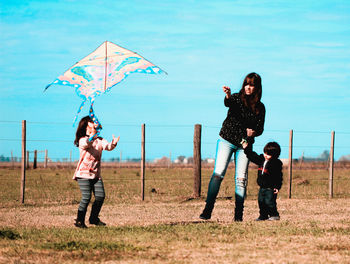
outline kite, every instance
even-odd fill
[[[129,75],[133,73],[139,73],[154,74],[167,73],[141,56],[134,52],[119,46],[109,41],[104,41],[97,49],[75,64],[45,88],[44,92],[52,85],[62,85],[74,88],[78,96],[82,98],[83,101],[80,106],[75,117],[74,122],[75,123],[80,112],[87,101],[90,101],[90,108],[89,115],[97,126],[97,133],[98,135],[102,127],[93,110],[93,105],[95,98],[101,94],[108,92],[113,87],[121,82]]]

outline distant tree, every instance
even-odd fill
[[[330,155],[328,150],[325,150],[320,154],[319,159],[322,160],[327,161],[328,160]]]
[[[2,155],[0,155],[0,162],[9,162],[10,160],[10,158],[8,157],[6,157]]]
[[[185,157],[186,156],[180,155],[182,156],[178,156],[177,159],[178,161],[182,163],[184,161]]]
[[[313,157],[305,157],[303,153],[302,158],[302,160],[306,162],[322,161],[326,161],[328,160],[330,155],[328,150],[324,150],[319,156],[315,158]]]
[[[126,162],[136,163],[141,161],[141,158],[128,158],[127,157]]]

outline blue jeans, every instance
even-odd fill
[[[233,154],[234,154],[235,166],[235,197],[236,205],[243,206],[245,196],[248,177],[248,169],[249,161],[244,152],[244,149],[232,144],[223,138],[219,137],[217,143],[215,165],[213,174],[209,183],[208,190],[207,199],[206,201],[208,205],[214,205],[216,198],[220,188],[221,183],[224,177],[229,163]]]

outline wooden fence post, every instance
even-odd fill
[[[120,157],[119,164],[119,168],[121,168],[122,158],[122,150],[120,150]]]
[[[29,169],[29,159],[30,161],[29,154],[30,156],[29,152],[30,151],[26,151],[27,156],[26,157],[26,168]]]
[[[34,150],[34,158],[33,165],[33,169],[36,169],[37,167],[37,150]]]
[[[47,168],[48,160],[48,151],[46,148],[45,153],[44,164],[44,168]]]
[[[11,149],[11,163],[13,169],[14,167],[14,161],[13,152]]]
[[[21,172],[21,191],[20,189],[21,195],[21,203],[24,203],[25,197],[25,185],[26,167],[26,145],[26,120],[22,120],[22,153]]]
[[[170,150],[169,157],[168,167],[169,169],[172,163],[171,158],[171,152]]]
[[[333,198],[333,180],[334,162],[334,147],[335,137],[335,133],[333,130],[331,133],[331,141],[330,156],[329,173],[329,198]]]
[[[293,130],[290,130],[289,145],[289,179],[288,192],[288,196],[289,200],[291,198],[292,190],[292,167],[293,159],[292,155],[293,145]]]
[[[201,196],[201,126],[200,124],[196,124],[194,130],[194,141],[193,158],[193,162],[194,180],[194,184],[193,195],[196,199],[197,198]]]
[[[72,150],[70,150],[69,162],[69,166],[67,167],[71,168],[73,166],[72,161]]]
[[[142,124],[141,141],[141,198],[143,202],[144,200],[144,196],[145,196],[144,192],[145,188],[145,124]]]

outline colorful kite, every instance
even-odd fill
[[[95,115],[92,107],[95,99],[99,95],[108,91],[114,86],[121,82],[130,74],[136,73],[159,74],[165,72],[141,56],[136,53],[121,47],[111,42],[106,41],[102,44],[93,52],[74,65],[45,88],[45,90],[54,84],[69,86],[75,89],[76,93],[83,99],[83,101],[79,108],[74,120],[74,124],[86,101],[90,101],[90,109],[89,114],[90,116],[98,126],[98,134],[102,127]]]

